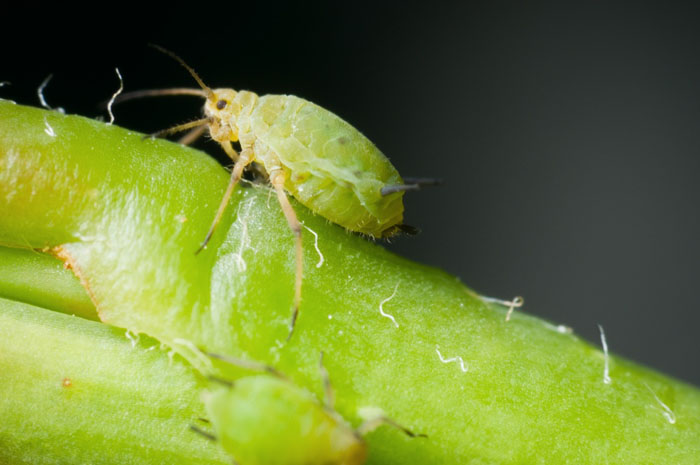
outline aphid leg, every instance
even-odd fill
[[[388,425],[400,430],[407,435],[412,438],[420,437],[427,438],[428,436],[422,433],[415,433],[391,419],[382,415],[367,420],[360,425],[357,429],[357,433],[363,436],[380,426],[384,425]]]
[[[252,151],[248,150],[244,150],[241,154],[238,160],[234,165],[229,184],[226,190],[211,226],[204,240],[195,253],[196,255],[205,248],[212,236],[231,198],[235,186],[241,178],[243,171],[254,159]],[[221,145],[225,147],[228,146],[227,151],[230,150],[235,153],[235,151],[229,142]]]
[[[420,233],[420,229],[406,224],[397,224],[385,230],[382,235],[382,238],[389,240],[394,236],[401,234],[409,235],[414,236]]]
[[[219,440],[216,435],[200,428],[196,425],[190,425],[189,428],[192,431],[200,435],[209,440],[215,442]],[[208,420],[203,418],[198,418],[198,420],[208,424],[212,423]],[[239,465],[239,461],[238,463],[235,459],[231,460],[233,465]]]
[[[420,229],[417,228],[413,226],[405,224],[399,224],[395,227],[402,233],[413,236],[417,235],[420,233]]]
[[[211,441],[216,441],[217,437],[211,433],[210,433],[199,428],[198,426],[194,425],[190,425],[190,430],[196,433],[201,435],[207,439]]]
[[[207,353],[208,356],[215,359],[220,360],[233,366],[253,371],[265,372],[281,379],[287,379],[284,375],[273,367],[268,365],[250,360],[241,359],[232,357],[231,356],[214,353]]]
[[[290,329],[287,341],[291,338],[295,327],[296,320],[298,316],[301,299],[301,294],[303,267],[301,225],[294,210],[291,205],[284,190],[285,180],[285,176],[281,169],[271,170],[270,176],[270,180],[277,194],[279,202],[290,227],[295,236],[296,242],[296,267],[295,284],[294,307],[292,317],[290,324]]]
[[[332,411],[334,409],[335,401],[335,395],[330,379],[329,374],[323,363],[324,353],[321,351],[319,363],[319,368],[323,382],[324,388],[324,406]]]
[[[169,128],[150,134],[144,135],[142,139],[153,138],[157,138],[162,137],[180,132],[201,126],[205,126],[210,123],[210,118],[203,118],[201,119],[182,124]]]
[[[228,379],[227,379],[212,375],[208,375],[207,377],[211,382],[220,384],[224,386],[229,388],[233,388],[234,384],[234,382]]]
[[[239,159],[239,155],[233,147],[230,141],[227,143],[222,143],[220,144],[227,155],[230,158],[236,163]],[[241,151],[243,152],[241,153],[252,153],[250,149],[245,149]]]
[[[186,145],[190,145],[198,139],[205,133],[208,128],[207,124],[202,126],[196,127],[192,129],[183,136],[177,141],[179,144]]]

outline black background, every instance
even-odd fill
[[[444,179],[445,186],[407,195],[406,222],[422,228],[421,236],[396,240],[389,248],[410,258],[448,270],[482,294],[506,298],[523,294],[527,312],[573,327],[576,333],[599,344],[597,323],[604,325],[611,350],[700,386],[699,293],[700,239],[700,14],[682,5],[597,3],[585,6],[555,2],[421,4],[391,3],[268,3],[170,5],[155,13],[113,4],[101,4],[99,13],[83,9],[11,11],[5,17],[0,79],[11,81],[0,96],[37,106],[36,88],[49,73],[55,74],[44,93],[49,104],[86,116],[104,115],[97,105],[118,88],[114,67],[120,67],[127,90],[194,85],[189,75],[172,60],[145,45],[150,41],[170,48],[190,63],[210,86],[299,95],[341,115],[374,141],[404,176],[436,176]],[[199,116],[201,102],[188,96],[132,102],[115,108],[117,124],[149,133]],[[220,150],[210,141],[199,146],[218,156]]]

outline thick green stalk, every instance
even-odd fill
[[[86,293],[75,276],[66,272],[62,263],[51,256],[29,249],[23,249],[0,247],[0,298],[22,302],[37,306],[94,320],[98,320],[94,306]]]
[[[293,238],[279,209],[266,187],[239,188],[208,250],[194,254],[210,223],[227,181],[227,173],[202,153],[163,141],[142,140],[140,135],[96,122],[1,102],[0,111],[0,244],[49,250],[70,264],[86,287],[102,321],[153,337],[175,348],[201,371],[219,370],[197,351],[212,351],[270,363],[320,396],[319,354],[321,350],[338,398],[338,411],[353,424],[359,424],[361,407],[379,407],[397,422],[428,435],[428,439],[409,439],[394,429],[382,428],[368,436],[370,463],[616,463],[691,464],[700,457],[700,391],[611,355],[608,361],[611,383],[604,383],[605,356],[599,349],[547,323],[520,313],[506,323],[503,308],[486,305],[456,279],[440,271],[406,261],[294,205],[305,225],[319,235],[316,249],[312,232],[305,231],[303,303],[294,337],[286,343],[293,294],[294,270]]]
[[[206,414],[197,395],[204,381],[180,359],[170,360],[157,341],[143,337],[132,343],[124,336],[124,330],[17,302],[0,298],[0,365],[2,393],[0,404],[0,464],[124,464],[147,463],[189,464],[226,464],[231,463],[215,444],[190,431],[189,427]]]

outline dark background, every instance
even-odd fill
[[[188,74],[173,61],[145,45],[151,41],[170,48],[190,63],[210,86],[299,95],[341,115],[374,141],[404,176],[443,177],[445,186],[407,195],[406,221],[424,231],[418,237],[397,239],[389,248],[410,258],[448,270],[483,294],[506,298],[521,294],[526,300],[525,311],[573,327],[576,333],[599,344],[597,323],[604,325],[611,350],[700,386],[699,298],[700,232],[700,13],[683,6],[642,4],[495,3],[442,5],[350,2],[340,5],[265,2],[257,5],[204,3],[164,9],[157,14],[105,4],[101,13],[38,10],[5,17],[7,23],[24,24],[22,32],[2,31],[3,52],[0,79],[13,82],[0,95],[26,104],[37,105],[36,88],[49,73],[55,74],[45,93],[48,103],[85,116],[104,115],[96,105],[117,90],[116,65],[123,74],[127,90],[194,85]],[[188,97],[136,101],[115,108],[117,124],[147,133],[199,116],[201,101]],[[200,145],[211,153],[220,154],[212,142]]]

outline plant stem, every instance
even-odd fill
[[[140,135],[94,121],[0,102],[0,244],[49,250],[70,265],[88,291],[103,322],[148,335],[174,348],[199,370],[236,376],[241,373],[210,362],[200,351],[210,351],[270,364],[322,398],[322,383],[317,364],[321,350],[336,393],[338,411],[354,425],[359,424],[361,407],[376,407],[401,424],[430,438],[414,440],[389,427],[368,434],[370,464],[440,463],[444,464],[603,463],[695,464],[700,456],[700,391],[612,355],[607,360],[611,382],[604,383],[605,354],[572,334],[559,332],[554,325],[518,312],[506,323],[504,308],[484,302],[455,278],[441,271],[409,262],[293,204],[303,224],[318,234],[318,253],[313,235],[304,230],[304,264],[303,301],[294,337],[286,343],[294,283],[294,239],[279,208],[265,187],[251,186],[238,189],[207,251],[195,255],[226,185],[228,174],[204,154],[163,141],[142,140]]]
[[[0,464],[124,464],[147,463],[188,464],[230,464],[229,460],[216,445],[189,430],[189,426],[206,414],[197,394],[205,382],[180,359],[170,360],[157,341],[143,336],[134,346],[124,335],[124,331],[95,322],[0,298],[0,364],[2,395],[0,399]]]

